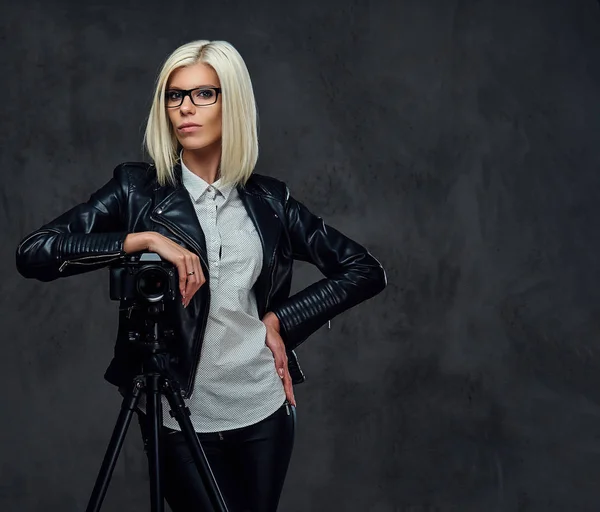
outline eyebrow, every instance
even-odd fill
[[[207,88],[218,87],[218,86],[211,84],[206,84],[202,85],[198,85],[193,87],[189,89],[185,89],[181,87],[173,85],[167,87],[167,89],[187,90],[190,90],[200,88]]]

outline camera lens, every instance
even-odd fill
[[[140,296],[150,302],[155,302],[161,300],[167,290],[168,282],[168,274],[162,267],[152,266],[141,270],[137,277],[137,289]]]

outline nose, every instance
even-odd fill
[[[183,98],[183,102],[180,106],[180,110],[183,112],[193,112],[195,108],[195,106],[188,95],[187,95]]]

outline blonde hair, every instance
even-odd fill
[[[146,127],[143,143],[157,170],[158,183],[162,186],[168,183],[175,184],[176,180],[173,169],[179,159],[179,143],[166,112],[165,101],[165,92],[169,77],[175,69],[201,62],[212,66],[220,80],[222,103],[222,127],[220,177],[223,183],[244,185],[254,170],[258,157],[257,110],[251,79],[243,58],[231,44],[225,41],[196,40],[180,46],[165,61],[157,79],[153,100]]]

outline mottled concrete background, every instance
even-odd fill
[[[257,171],[285,179],[295,196],[337,228],[365,244],[386,266],[390,285],[382,294],[335,319],[297,350],[309,380],[297,389],[299,434],[281,505],[281,511],[405,512],[594,511],[600,510],[600,320],[598,209],[600,194],[600,5],[594,0],[455,0],[251,2],[5,2],[0,9],[2,116],[0,212],[2,279],[2,379],[0,439],[0,511],[84,511],[121,403],[119,393],[101,378],[112,355],[117,305],[109,300],[106,270],[45,284],[20,278],[14,267],[14,250],[22,236],[90,195],[121,161],[142,159],[142,134],[155,76],[164,58],[181,43],[200,38],[229,40],[242,52],[252,75],[260,111],[261,155]],[[133,423],[102,510],[142,512],[149,509],[146,462],[137,428]],[[304,263],[294,276],[296,290],[320,276]]]

